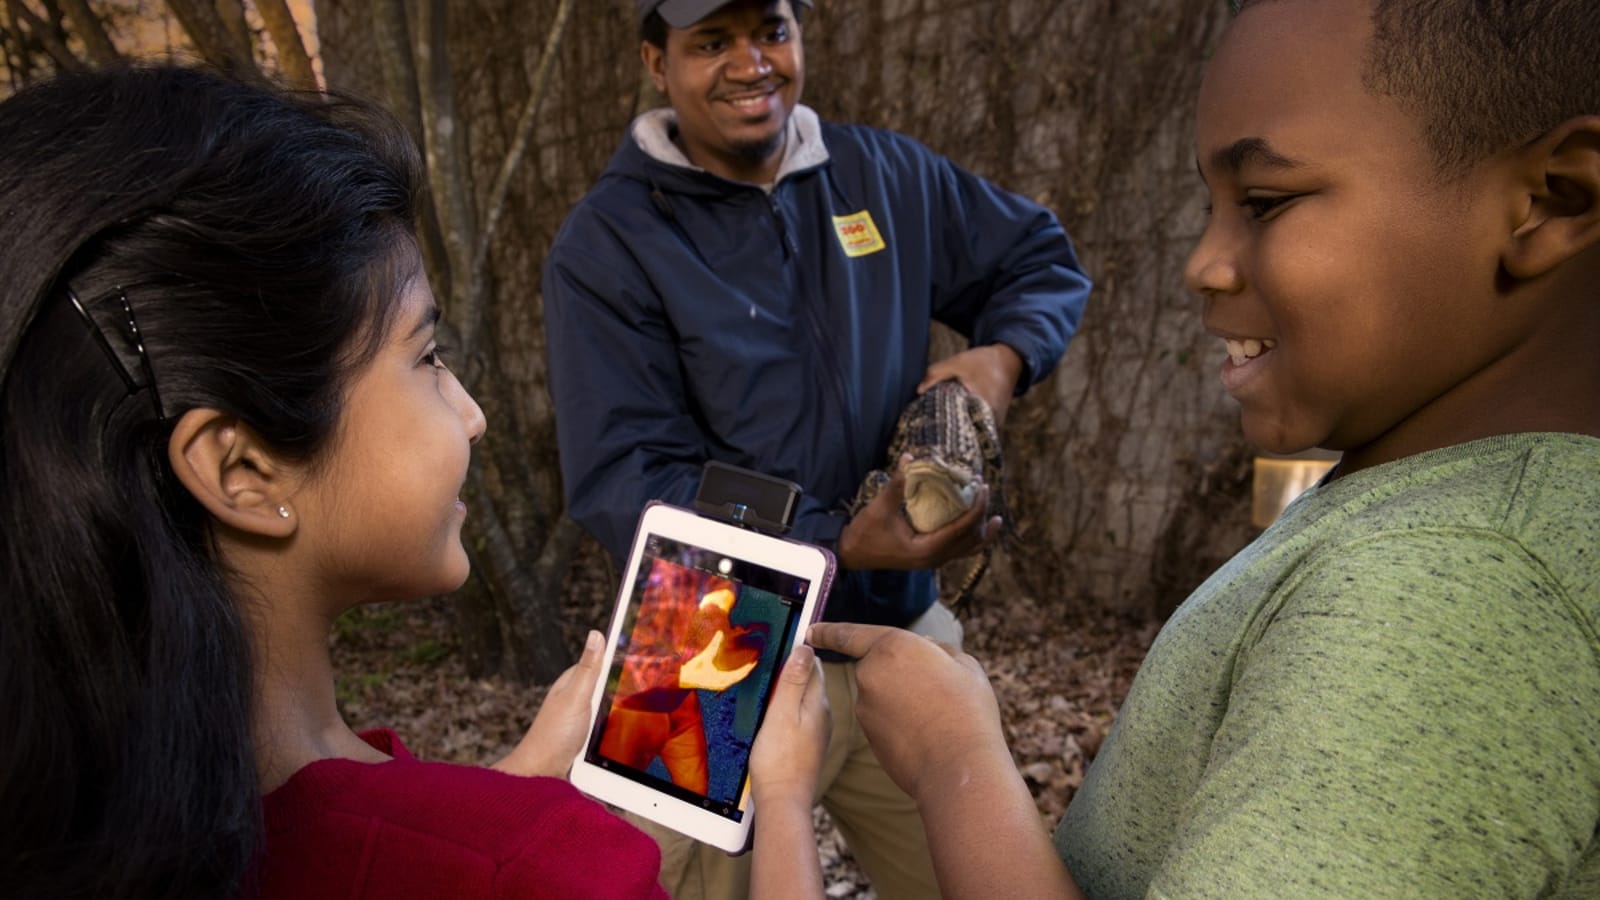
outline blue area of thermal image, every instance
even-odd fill
[[[753,672],[738,685],[726,691],[697,691],[707,742],[709,766],[709,797],[712,801],[735,805],[739,802],[754,734],[765,696],[787,639],[789,622],[793,608],[784,604],[776,594],[743,586],[730,616],[732,625],[764,630],[768,636],[761,658]],[[647,771],[660,779],[671,780],[658,756]]]

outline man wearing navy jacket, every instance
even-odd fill
[[[981,548],[998,526],[977,503],[971,513],[935,532],[917,535],[901,515],[899,478],[853,518],[844,510],[868,471],[881,466],[900,411],[920,389],[955,378],[986,399],[1002,420],[1011,398],[1050,373],[1078,324],[1090,286],[1059,223],[1047,209],[981,180],[902,134],[824,122],[799,102],[804,76],[800,18],[808,0],[639,0],[642,63],[669,105],[634,121],[603,176],[565,221],[546,259],[543,285],[551,381],[568,512],[619,559],[626,555],[640,510],[652,498],[689,506],[705,461],[715,459],[792,480],[805,489],[791,535],[835,550],[841,569],[827,604],[826,619],[897,625],[959,646],[960,627],[937,599],[934,567]],[[842,659],[824,665],[835,726],[819,783],[819,796],[883,900],[938,895],[916,806],[884,775],[853,718],[853,664]],[[663,848],[663,883],[674,897],[743,897],[748,892],[748,862],[652,828]],[[929,365],[930,324],[937,319],[970,338],[970,349]]]

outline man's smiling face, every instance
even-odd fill
[[[799,100],[804,80],[804,62],[799,30],[788,0],[736,0],[687,29],[669,28],[665,49],[645,42],[640,53],[657,89],[669,100],[677,116],[680,144],[691,162],[715,174],[738,181],[771,182],[782,156],[785,131],[790,113]]]

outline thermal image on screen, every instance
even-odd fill
[[[736,821],[742,819],[744,785],[751,743],[765,707],[773,676],[786,653],[808,584],[807,580],[652,535],[647,543],[608,679],[601,715],[589,745],[589,759],[611,771],[648,784]]]

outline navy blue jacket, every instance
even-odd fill
[[[791,536],[832,547],[847,519],[844,508],[869,470],[881,467],[898,415],[925,374],[931,319],[949,324],[977,345],[1002,342],[1018,351],[1026,366],[1018,391],[1050,372],[1077,326],[1090,287],[1065,233],[1049,210],[988,184],[906,137],[874,128],[821,125],[828,161],[781,178],[771,192],[651,158],[629,133],[597,184],[570,213],[547,256],[543,283],[550,375],[568,512],[618,558],[626,555],[640,510],[652,498],[689,506],[705,460],[715,459],[798,482],[805,492]],[[932,572],[841,572],[827,606],[827,619],[906,625],[937,599]]]

